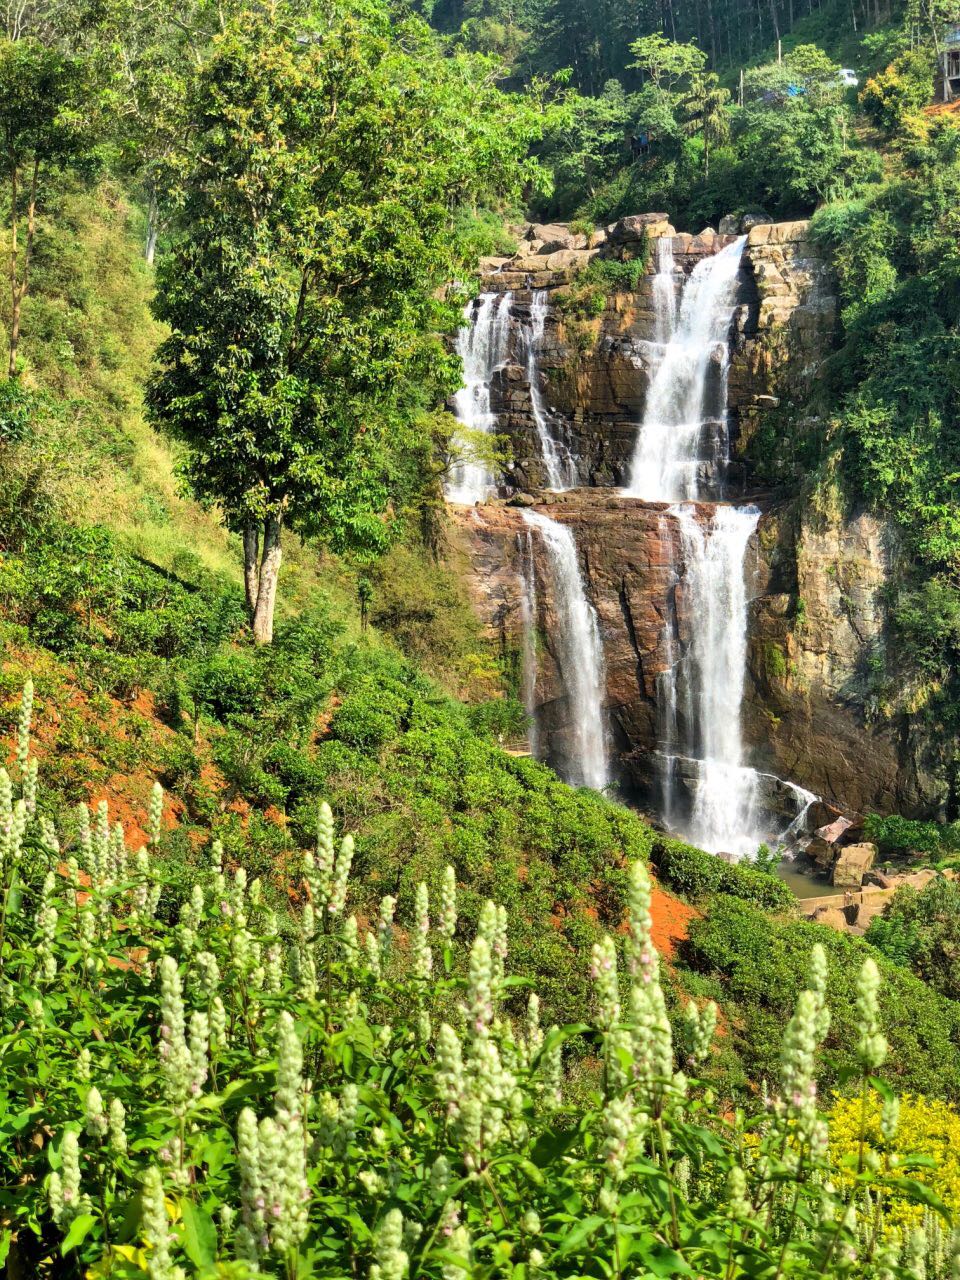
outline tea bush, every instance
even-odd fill
[[[717,893],[749,901],[767,909],[785,908],[794,901],[794,895],[784,882],[771,873],[745,862],[732,864],[676,839],[658,835],[655,840],[651,858],[657,868],[659,878],[676,891],[695,900]]]
[[[349,910],[355,850],[349,835],[337,845],[330,809],[319,807],[315,849],[288,863],[277,886],[301,905],[279,915],[268,904],[267,885],[229,867],[217,841],[194,861],[164,862],[163,792],[153,791],[145,846],[132,852],[105,805],[78,811],[63,845],[51,820],[37,811],[28,688],[21,713],[14,777],[0,771],[0,1253],[13,1274],[131,1278],[368,1276],[373,1280],[473,1277],[786,1276],[938,1277],[955,1274],[956,1252],[929,1216],[926,1230],[895,1231],[881,1213],[885,1196],[947,1212],[906,1153],[875,1161],[862,1142],[839,1169],[831,1163],[826,1120],[817,1109],[816,1062],[829,1025],[827,953],[815,946],[795,1011],[785,1024],[775,1087],[755,1117],[719,1114],[709,1084],[716,1005],[688,1003],[676,1029],[669,1020],[651,933],[650,884],[641,862],[625,877],[626,926],[593,945],[590,998],[572,1025],[542,1027],[537,993],[507,971],[507,912],[487,901],[466,930],[452,869],[417,887],[402,927],[391,895],[363,922]],[[855,980],[856,1012],[849,1046],[857,1085],[865,1091],[886,1059],[877,968],[868,957]],[[589,1046],[593,1059],[573,1077],[565,1067],[575,1044]],[[524,1014],[508,1018],[503,999],[527,986]]]
[[[722,992],[731,1025],[731,1036],[747,1081],[773,1077],[777,1069],[781,1027],[803,985],[809,949],[818,941],[831,960],[829,994],[834,1017],[822,1082],[833,1088],[856,1067],[852,1044],[856,1023],[855,975],[867,955],[876,956],[891,999],[887,1031],[892,1047],[891,1071],[899,1088],[960,1101],[960,1004],[941,995],[858,940],[820,925],[797,919],[776,919],[746,902],[720,897],[711,900],[709,914],[690,923],[690,939],[683,953],[684,963]]]

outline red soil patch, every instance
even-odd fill
[[[671,960],[674,956],[678,945],[688,937],[690,920],[700,917],[700,912],[670,895],[655,883],[652,887],[651,913],[652,919],[652,940],[662,959]]]
[[[937,116],[952,115],[960,112],[960,99],[954,99],[949,102],[934,103],[924,108],[923,113],[928,116]]]

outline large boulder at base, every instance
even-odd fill
[[[853,825],[851,820],[841,814],[832,822],[817,829],[815,833],[816,837],[832,845],[838,844],[840,837]]]
[[[804,848],[804,852],[816,865],[820,869],[825,871],[832,867],[838,852],[836,846],[831,842],[824,839],[818,831],[809,841]]]
[[[815,910],[809,918],[813,921],[827,926],[841,932],[847,932],[850,923],[847,913],[841,906],[821,906]]]
[[[863,843],[842,848],[833,867],[832,883],[837,887],[860,889],[865,875],[872,867],[877,854],[876,844]]]

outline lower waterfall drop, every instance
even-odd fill
[[[558,617],[556,658],[573,721],[572,738],[573,747],[563,771],[566,781],[600,790],[609,784],[608,746],[603,704],[605,688],[604,655],[597,614],[586,595],[573,533],[569,528],[537,512],[523,510],[524,521],[540,536],[546,553]]]
[[[528,719],[528,742],[530,754],[536,758],[538,754],[538,740],[536,716],[536,682],[538,673],[536,628],[538,607],[532,531],[528,530],[525,535],[517,534],[520,567],[522,642],[521,690],[524,708]]]
[[[567,446],[555,437],[553,427],[540,384],[539,356],[544,335],[546,318],[549,308],[547,291],[538,290],[533,293],[530,308],[530,324],[525,337],[526,369],[534,421],[538,436],[541,456],[547,479],[547,488],[554,491],[565,491],[575,486],[578,478],[576,464]]]
[[[741,729],[741,715],[746,667],[748,606],[745,567],[748,545],[761,515],[757,508],[716,507],[708,528],[698,522],[694,506],[678,506],[671,511],[678,521],[686,571],[684,585],[686,611],[692,620],[691,639],[681,675],[680,694],[690,737],[687,759],[696,766],[689,834],[690,841],[709,851],[752,857],[765,836],[758,817],[759,779],[755,770],[743,764],[744,750]]]

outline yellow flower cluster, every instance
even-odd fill
[[[889,1156],[924,1156],[932,1159],[933,1167],[910,1167],[904,1174],[930,1187],[954,1215],[960,1214],[960,1111],[944,1102],[919,1095],[903,1095],[900,1100],[898,1130],[891,1142],[881,1134],[881,1098],[871,1090],[866,1107],[865,1152],[874,1152],[884,1164]],[[829,1114],[830,1153],[837,1170],[837,1181],[842,1183],[852,1178],[859,1152],[861,1129],[861,1098],[838,1096]],[[921,1226],[924,1215],[923,1207],[892,1191],[885,1205],[885,1218],[889,1227]]]

